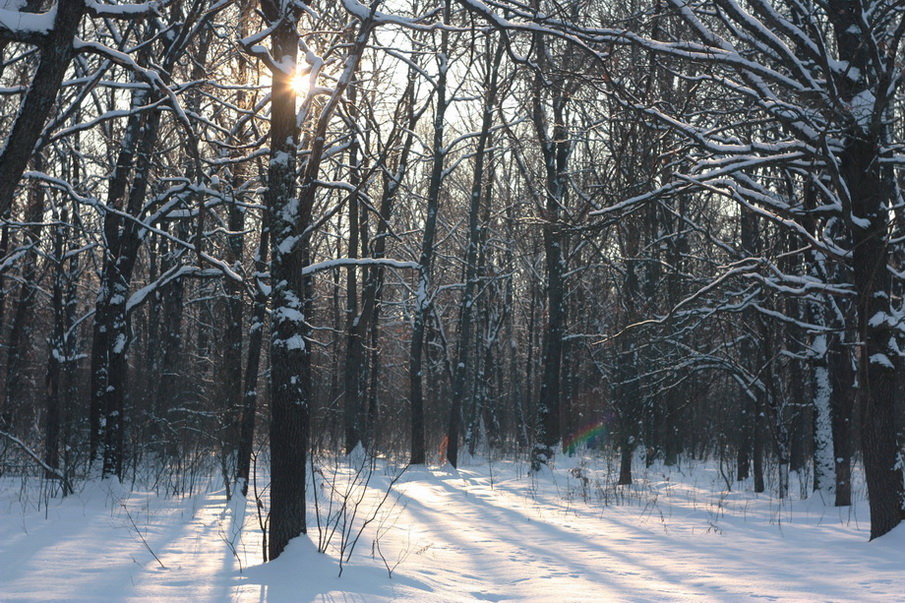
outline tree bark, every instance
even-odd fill
[[[101,444],[103,448],[103,476],[122,477],[125,392],[128,367],[126,357],[130,341],[127,307],[130,285],[141,241],[138,224],[115,213],[122,210],[132,216],[138,216],[143,206],[149,185],[151,159],[159,133],[161,114],[156,110],[148,114],[133,114],[128,121],[116,167],[110,179],[107,206],[112,210],[104,216],[104,233],[107,244],[95,312],[94,335],[92,346],[91,458],[96,458]],[[133,98],[133,107],[139,107],[145,100],[145,92],[137,91]]]
[[[416,306],[409,358],[409,394],[411,409],[411,464],[425,464],[426,460],[424,416],[423,363],[425,337],[431,306],[431,273],[434,254],[434,241],[436,234],[441,187],[444,176],[444,167],[446,152],[444,145],[445,117],[449,102],[447,98],[447,73],[449,66],[449,32],[444,29],[441,33],[441,46],[439,56],[439,70],[435,90],[436,97],[433,130],[431,173],[426,198],[426,214],[419,262],[419,275],[416,293]],[[446,0],[444,12],[444,22],[450,22],[450,1]]]
[[[343,391],[345,438],[345,449],[347,454],[352,452],[359,443],[369,444],[365,435],[366,427],[367,377],[367,353],[366,349],[367,327],[364,313],[359,311],[358,284],[358,270],[354,267],[349,267],[346,273],[346,305],[345,309],[346,353],[343,368]],[[353,192],[348,200],[349,232],[348,236],[347,257],[354,259],[358,259],[363,231],[367,226],[366,215],[362,216],[358,192]],[[359,147],[356,136],[349,149],[349,164],[352,171],[349,185],[357,188],[360,183]],[[354,87],[351,92],[350,102],[355,104]]]
[[[491,134],[492,121],[496,103],[499,67],[502,59],[502,44],[492,54],[490,48],[486,49],[486,56],[483,111],[476,152],[468,215],[468,228],[463,279],[464,289],[459,314],[458,341],[452,395],[447,434],[448,438],[447,458],[453,467],[458,467],[459,434],[463,403],[466,396],[466,379],[470,366],[476,359],[471,348],[472,318],[475,302],[478,271],[478,250],[481,240],[480,212],[484,195],[486,154]]]
[[[327,127],[351,81],[371,32],[372,22],[362,22],[344,63],[344,68],[329,98],[324,102],[313,130],[296,198],[296,166],[299,144],[299,122],[296,111],[296,97],[291,85],[293,73],[284,69],[272,69],[270,159],[266,196],[271,232],[271,424],[271,516],[269,550],[271,560],[281,554],[290,539],[306,532],[305,483],[313,389],[309,335],[312,312],[311,277],[304,270],[310,265],[312,216],[322,162],[327,150]],[[262,0],[261,6],[268,21],[273,25],[271,54],[295,66],[298,54],[299,37],[297,31],[300,9],[297,5],[279,6],[271,0]]]
[[[553,458],[553,449],[561,437],[560,415],[563,343],[565,328],[565,280],[566,266],[564,254],[565,237],[561,222],[561,208],[565,199],[567,178],[566,171],[571,148],[571,142],[565,112],[568,101],[564,81],[546,82],[539,74],[533,84],[531,102],[532,122],[539,141],[544,167],[545,185],[542,232],[545,261],[547,319],[543,334],[543,362],[537,413],[537,435],[531,461],[532,470],[537,470]],[[544,37],[536,34],[535,41],[537,61],[541,71],[550,72],[550,50]],[[551,95],[552,121],[548,115],[543,96],[548,88]]]
[[[856,390],[854,389],[855,373],[849,348],[843,345],[842,337],[834,337],[831,344],[829,362],[831,381],[831,411],[835,490],[835,506],[850,506],[852,501],[852,475],[853,433],[852,422]]]
[[[292,74],[283,70],[272,70],[270,141],[270,161],[268,171],[268,185],[265,196],[271,231],[271,295],[272,303],[270,351],[271,359],[271,408],[270,431],[271,465],[271,500],[269,558],[274,559],[281,554],[291,539],[307,532],[305,487],[310,413],[309,405],[311,381],[310,349],[305,339],[308,301],[307,279],[303,277],[302,270],[309,262],[309,242],[298,237],[308,225],[309,216],[303,213],[296,195],[296,167],[299,139],[299,128],[296,122],[296,96],[291,85]],[[295,64],[298,53],[298,8],[282,9],[282,3],[262,0],[261,4],[268,21],[276,27],[271,35],[272,55]]]
[[[12,205],[16,188],[30,160],[36,145],[43,132],[44,125],[53,113],[52,109],[67,69],[74,54],[73,44],[81,18],[85,11],[85,0],[58,0],[56,10],[56,16],[53,28],[40,43],[41,58],[36,72],[0,156],[0,216],[7,216]]]
[[[41,234],[45,201],[44,191],[40,184],[36,183],[30,188],[25,209],[24,222],[29,225],[23,228],[21,246],[25,249],[19,276],[22,282],[18,290],[7,346],[7,362],[5,380],[5,412],[15,417],[15,410],[23,403],[29,389],[24,373],[29,354],[26,346],[30,344],[35,326],[34,313],[36,296],[39,290],[36,282]],[[36,170],[42,169],[43,165],[40,155],[36,155],[34,165]]]
[[[873,117],[868,119],[857,113],[857,98],[871,91],[868,73],[874,73],[882,82],[898,76],[876,72],[877,66],[862,38],[862,24],[869,22],[865,5],[837,0],[831,0],[828,12],[833,25],[840,58],[848,62],[856,76],[841,81],[842,101],[852,108],[843,136],[845,145],[840,157],[843,208],[847,210],[853,239],[852,263],[860,354],[858,358],[858,394],[861,410],[861,439],[871,518],[871,540],[888,533],[902,521],[902,507],[905,494],[902,469],[899,465],[895,412],[896,365],[901,363],[894,345],[895,336],[891,317],[896,313],[891,307],[892,281],[888,266],[890,252],[888,236],[890,207],[896,198],[893,177],[888,167],[882,167],[878,152],[888,127],[885,123],[886,110],[881,106],[872,108]],[[887,65],[886,69],[896,72],[896,67]],[[886,94],[881,84],[876,91]]]
[[[871,515],[871,539],[884,535],[901,523],[904,488],[902,471],[897,462],[898,451],[894,412],[895,404],[896,363],[901,362],[888,343],[894,338],[891,327],[883,317],[894,315],[890,305],[891,280],[887,265],[889,253],[886,235],[888,217],[884,205],[894,198],[880,170],[873,141],[854,140],[844,156],[843,163],[848,189],[852,195],[852,212],[855,217],[868,221],[869,225],[853,224],[854,242],[853,261],[858,313],[858,331],[861,348],[858,366],[859,395],[861,411],[861,439]]]
[[[267,296],[262,285],[256,287],[253,312],[249,329],[247,357],[246,363],[237,455],[237,481],[243,496],[247,496],[251,467],[258,397],[258,377],[263,341],[264,328],[267,312]],[[255,266],[258,274],[266,273],[270,231],[265,213],[259,246],[255,259]]]

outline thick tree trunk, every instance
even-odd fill
[[[305,490],[310,412],[311,368],[306,326],[308,303],[307,281],[301,271],[309,262],[309,242],[301,238],[310,218],[296,196],[296,160],[298,151],[299,131],[296,121],[296,96],[291,85],[292,72],[272,71],[270,153],[266,199],[271,231],[271,295],[272,303],[270,352],[271,356],[271,408],[270,431],[271,463],[271,500],[269,558],[274,559],[282,553],[290,540],[306,532],[306,503]],[[286,14],[274,3],[261,1],[269,22],[277,24],[272,36],[272,55],[295,64],[298,55],[297,8]]]
[[[559,207],[563,190],[560,185],[549,192],[543,233],[546,275],[547,319],[543,335],[543,360],[538,407],[538,443],[532,458],[532,467],[536,469],[553,458],[554,448],[561,438],[560,416],[563,340],[565,325],[565,290],[564,275],[566,271],[562,248],[564,240],[559,223]]]
[[[310,265],[310,230],[321,165],[326,151],[327,127],[356,70],[371,31],[371,23],[362,23],[344,64],[344,70],[331,94],[321,109],[313,131],[296,199],[295,188],[299,133],[295,94],[290,83],[294,74],[282,69],[272,70],[270,157],[266,197],[271,231],[271,392],[271,516],[269,550],[271,560],[279,555],[291,539],[306,532],[305,484],[313,389],[309,337],[312,309],[311,276],[304,272]],[[273,56],[282,57],[283,64],[297,61],[299,38],[297,31],[300,9],[297,5],[277,6],[274,2],[262,0],[262,8],[268,21],[275,25],[271,35]]]
[[[852,263],[860,354],[858,358],[858,394],[861,410],[861,440],[871,517],[871,539],[884,535],[901,523],[904,491],[902,469],[898,464],[898,450],[894,411],[895,399],[896,365],[901,363],[895,341],[894,312],[891,307],[892,281],[888,266],[890,255],[888,235],[889,209],[896,199],[893,178],[888,167],[883,167],[878,152],[888,134],[887,113],[882,104],[872,108],[872,115],[866,117],[860,113],[857,100],[867,95],[879,103],[884,99],[877,94],[887,95],[884,85],[896,67],[879,64],[894,59],[870,56],[870,45],[863,42],[863,25],[876,18],[866,14],[870,6],[838,0],[829,1],[828,14],[833,25],[840,58],[848,64],[852,75],[840,83],[841,102],[849,108],[840,165],[841,186],[839,192],[852,234]],[[879,89],[871,91],[870,74],[880,81]]]
[[[880,172],[879,159],[873,152],[875,145],[869,141],[852,141],[843,165],[852,201],[852,215],[870,224],[863,228],[860,221],[852,225],[854,243],[853,260],[858,312],[858,331],[861,347],[858,370],[859,396],[861,412],[861,439],[871,515],[871,539],[884,535],[901,523],[904,488],[902,470],[898,465],[898,446],[894,411],[895,403],[896,364],[901,362],[889,342],[894,338],[893,327],[886,318],[894,314],[890,307],[891,278],[887,266],[889,252],[886,237],[888,217],[884,205],[894,197]]]
[[[630,485],[633,483],[632,470],[632,463],[634,450],[635,446],[634,437],[626,431],[620,439],[620,469],[617,485]]]
[[[0,152],[0,216],[7,216],[13,202],[15,190],[29,162],[49,116],[53,114],[52,108],[74,52],[73,43],[85,6],[84,0],[58,0],[56,8],[56,16],[53,27],[41,44],[41,58],[36,72],[5,144]]]

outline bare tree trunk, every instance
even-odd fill
[[[41,59],[31,84],[0,155],[0,216],[8,215],[13,202],[15,190],[29,162],[49,116],[53,113],[52,108],[74,52],[73,44],[85,7],[85,0],[67,0],[57,2],[54,26],[41,42]]]
[[[346,303],[345,307],[346,321],[346,354],[343,369],[343,399],[345,434],[345,449],[348,454],[360,443],[368,443],[365,434],[366,425],[367,375],[366,326],[363,321],[364,317],[359,311],[358,286],[358,270],[351,266],[346,273]],[[353,191],[348,201],[349,228],[347,254],[349,258],[358,259],[362,232],[367,226],[366,216],[362,216],[358,193]],[[349,164],[351,168],[350,186],[357,188],[360,183],[360,151],[356,136],[349,148]],[[350,103],[355,103],[355,88],[350,91]]]
[[[295,94],[290,83],[293,74],[279,68],[272,69],[270,155],[266,197],[271,229],[271,411],[270,434],[271,458],[271,513],[269,552],[271,560],[279,556],[291,539],[306,532],[305,484],[313,390],[309,336],[312,311],[311,294],[311,276],[304,271],[310,264],[310,243],[313,209],[322,162],[327,148],[327,127],[351,81],[369,37],[373,23],[368,21],[360,24],[356,37],[348,52],[343,71],[329,98],[324,102],[311,135],[297,197],[295,193],[296,172],[295,167],[299,149],[299,127]],[[261,0],[261,7],[268,22],[273,26],[271,55],[296,64],[299,41],[297,28],[301,13],[299,6],[279,4],[272,0]]]
[[[741,345],[746,384],[743,394],[744,404],[738,480],[746,473],[741,460],[750,453],[750,467],[753,472],[754,492],[763,492],[765,488],[764,477],[764,459],[766,430],[766,387],[761,376],[765,356],[764,347],[765,326],[759,316],[749,314],[745,329],[745,339]],[[760,255],[760,236],[756,214],[742,207],[740,216],[741,246],[745,257],[752,258]]]
[[[566,266],[564,254],[565,238],[561,222],[561,208],[565,200],[567,180],[566,168],[572,147],[565,114],[568,98],[564,81],[546,82],[542,75],[538,74],[533,85],[531,102],[532,120],[539,143],[544,166],[545,185],[542,233],[545,259],[547,321],[544,327],[542,374],[537,413],[537,437],[531,460],[532,470],[537,470],[552,459],[554,447],[561,439],[560,418],[563,341],[565,330],[565,280]],[[550,50],[544,37],[537,34],[534,39],[538,65],[542,73],[551,73]],[[548,114],[543,94],[548,88],[551,94],[552,118]]]
[[[308,283],[301,270],[309,263],[309,242],[299,236],[309,224],[310,216],[296,198],[296,164],[299,141],[299,128],[296,122],[296,96],[291,85],[292,73],[272,69],[270,152],[267,186],[265,197],[271,230],[271,295],[272,303],[270,351],[271,357],[271,409],[270,432],[271,462],[271,499],[269,559],[278,557],[291,539],[307,531],[305,486],[310,413],[311,364],[307,336]],[[297,59],[299,37],[297,31],[300,10],[296,7],[284,8],[282,1],[260,0],[266,19],[275,27],[271,37],[273,55],[294,65]]]
[[[250,475],[258,397],[258,375],[262,349],[264,329],[267,311],[267,296],[262,285],[258,283],[254,300],[254,308],[249,329],[248,347],[245,373],[237,457],[237,480],[243,496],[247,496]],[[266,223],[267,218],[265,214],[265,222],[262,226],[261,239],[255,258],[256,273],[263,274],[267,269],[270,230]]]
[[[260,240],[254,256],[254,277],[255,290],[248,334],[244,380],[240,380],[241,391],[236,448],[236,481],[243,497],[247,496],[253,451],[256,416],[258,404],[258,376],[262,350],[268,297],[260,280],[268,270],[269,236],[268,216],[266,210],[262,217]],[[243,237],[240,233],[244,229],[245,211],[235,197],[229,208],[230,232],[237,233],[230,241],[233,257],[240,262],[244,250]],[[232,341],[238,341],[238,356],[242,351],[242,289],[238,287],[230,292],[231,300],[240,307],[231,311],[232,316],[239,318],[239,333],[232,336]],[[243,38],[249,34],[250,18],[254,11],[254,0],[240,0],[238,7],[242,16],[239,26],[239,35]],[[234,130],[238,142],[252,134],[246,122],[240,122]],[[239,91],[236,104],[246,110],[252,109],[253,103],[246,93]],[[240,58],[238,69],[238,81],[247,81],[249,62]],[[238,172],[233,172],[233,191],[239,189],[243,182]],[[235,371],[242,375],[241,357]]]
[[[904,488],[902,470],[897,461],[898,450],[894,411],[895,401],[896,363],[901,363],[889,344],[893,337],[891,324],[876,317],[892,316],[894,311],[890,307],[891,278],[887,266],[889,251],[885,234],[888,227],[885,203],[894,197],[888,189],[889,184],[880,173],[879,158],[870,154],[875,147],[872,141],[851,141],[843,164],[852,198],[852,214],[869,222],[867,228],[853,223],[854,243],[853,262],[857,298],[859,339],[862,347],[859,359],[858,377],[861,414],[861,438],[871,514],[871,539],[884,535],[901,523]]]
[[[50,256],[54,264],[54,276],[52,290],[53,330],[49,340],[49,347],[47,377],[48,392],[45,422],[45,450],[44,461],[47,466],[55,468],[59,467],[59,457],[62,404],[62,382],[63,366],[68,362],[71,355],[66,339],[68,327],[64,296],[65,272],[63,255],[65,223],[66,214],[64,213],[58,217],[58,221],[53,230],[53,250]],[[49,471],[45,471],[45,478],[50,479],[54,477]]]
[[[185,287],[182,279],[176,279],[165,287],[160,293],[159,311],[162,318],[159,332],[159,376],[152,403],[154,418],[154,449],[169,460],[179,454],[178,444],[175,437],[178,433],[170,421],[174,419],[170,414],[171,409],[180,407],[185,398],[181,392],[188,371],[184,368],[183,343],[183,317],[185,313]],[[165,241],[160,241],[160,260],[163,271],[180,263],[183,253],[171,246]],[[182,223],[176,227],[179,238],[185,238],[188,233],[187,224]]]
[[[861,440],[871,517],[871,539],[884,535],[902,522],[905,493],[902,468],[898,462],[899,454],[894,410],[895,400],[896,365],[901,363],[895,344],[894,326],[890,318],[896,313],[891,307],[892,280],[888,267],[890,255],[888,235],[890,207],[896,198],[894,180],[889,168],[882,166],[878,150],[887,134],[885,119],[864,123],[860,117],[852,115],[845,137],[845,147],[841,154],[840,176],[843,180],[843,206],[848,212],[853,240],[853,273],[856,296],[858,342],[861,346],[857,371],[861,412]],[[842,101],[854,106],[858,97],[870,89],[869,72],[881,77],[889,89],[894,78],[898,77],[896,68],[888,65],[878,74],[876,61],[862,38],[862,24],[868,20],[865,5],[833,0],[829,3],[828,13],[834,28],[840,58],[848,62],[856,76],[843,81]],[[882,110],[879,114],[886,117],[888,111]],[[886,92],[882,84],[878,89]]]
[[[45,198],[44,190],[40,184],[35,183],[28,192],[24,221],[27,225],[22,231],[23,236],[21,245],[25,252],[21,261],[20,278],[22,282],[18,290],[7,346],[7,363],[5,379],[5,412],[13,416],[16,410],[23,402],[23,398],[29,389],[23,373],[28,355],[27,345],[31,343],[35,322],[33,318],[35,300],[38,290],[36,281],[38,262]],[[35,155],[34,164],[36,170],[41,170],[43,165],[40,155]]]
[[[452,395],[447,434],[448,438],[447,458],[453,467],[458,467],[459,436],[463,402],[466,395],[466,380],[469,368],[476,359],[471,349],[472,318],[476,297],[479,247],[482,243],[480,217],[485,185],[485,165],[496,103],[499,69],[503,52],[503,45],[499,44],[493,53],[489,47],[485,51],[485,72],[483,113],[476,151],[468,217],[468,233],[466,245],[463,285],[464,289],[459,314],[459,336],[454,373]],[[489,205],[489,199],[483,202]]]
[[[855,376],[850,348],[844,345],[843,339],[839,336],[833,338],[829,351],[829,368],[831,380],[831,411],[835,490],[835,506],[850,506],[852,502],[852,464],[853,446],[852,441],[853,431],[852,420],[854,412],[855,392],[853,388]]]
[[[419,277],[416,295],[416,306],[409,358],[409,384],[411,412],[411,464],[422,464],[426,462],[423,389],[422,378],[425,335],[431,308],[431,275],[440,195],[446,151],[444,146],[445,116],[449,103],[447,96],[447,77],[449,54],[449,33],[445,29],[440,33],[441,39],[439,69],[435,89],[436,98],[433,131],[431,174],[426,197],[426,215],[419,263]],[[445,1],[444,22],[450,22],[450,0]]]
[[[828,337],[824,332],[813,338],[812,347],[818,355],[812,362],[813,366],[814,449],[814,490],[829,492],[834,489],[833,435],[831,402],[833,394],[833,384],[830,377],[828,350]],[[822,308],[818,307],[815,311],[815,318],[814,323],[823,326],[822,313]]]
[[[145,200],[149,184],[152,154],[157,141],[161,116],[159,110],[147,114],[133,114],[128,122],[116,168],[110,180],[107,206],[113,210],[105,215],[104,232],[107,244],[96,307],[92,353],[91,452],[94,459],[103,443],[103,475],[122,477],[124,405],[127,372],[126,356],[130,340],[127,307],[130,284],[141,241],[138,227],[135,222],[120,216],[114,212],[120,209],[133,216],[139,215]],[[144,91],[137,91],[133,99],[133,107],[140,106],[145,101]],[[130,183],[128,174],[135,169]]]

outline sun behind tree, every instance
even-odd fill
[[[291,80],[290,85],[297,96],[304,97],[308,95],[310,91],[312,82],[310,67],[306,66],[303,68],[297,69]]]

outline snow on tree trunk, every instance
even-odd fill
[[[268,20],[274,27],[271,37],[272,55],[282,61],[277,69],[272,69],[270,136],[270,158],[265,196],[271,231],[271,403],[270,436],[271,460],[271,500],[269,558],[274,559],[281,554],[291,539],[306,532],[306,509],[305,486],[309,432],[311,383],[310,351],[307,342],[306,310],[308,294],[302,270],[309,262],[308,242],[300,236],[308,224],[296,195],[296,169],[299,135],[299,128],[296,119],[296,95],[291,84],[298,53],[298,7],[283,8],[284,4],[262,0],[261,5]]]
[[[815,488],[827,493],[831,493],[835,490],[834,483],[835,482],[832,432],[831,401],[832,387],[826,355],[827,351],[827,334],[818,334],[811,345],[815,355],[813,378],[813,402],[815,413],[814,440],[815,447],[814,456]]]
[[[853,240],[852,261],[860,352],[858,366],[859,395],[862,415],[861,430],[862,448],[871,515],[871,539],[884,535],[902,522],[902,508],[905,491],[897,441],[894,412],[895,400],[896,366],[901,364],[897,342],[895,313],[891,306],[892,285],[890,271],[889,210],[897,196],[891,170],[881,164],[880,147],[890,135],[883,95],[889,95],[895,81],[901,79],[893,57],[872,57],[863,30],[878,18],[886,2],[877,1],[858,4],[840,0],[829,2],[829,17],[833,25],[840,58],[851,67],[851,75],[842,81],[840,95],[849,112],[842,142],[844,146],[839,156],[841,177],[839,194],[848,213]]]

